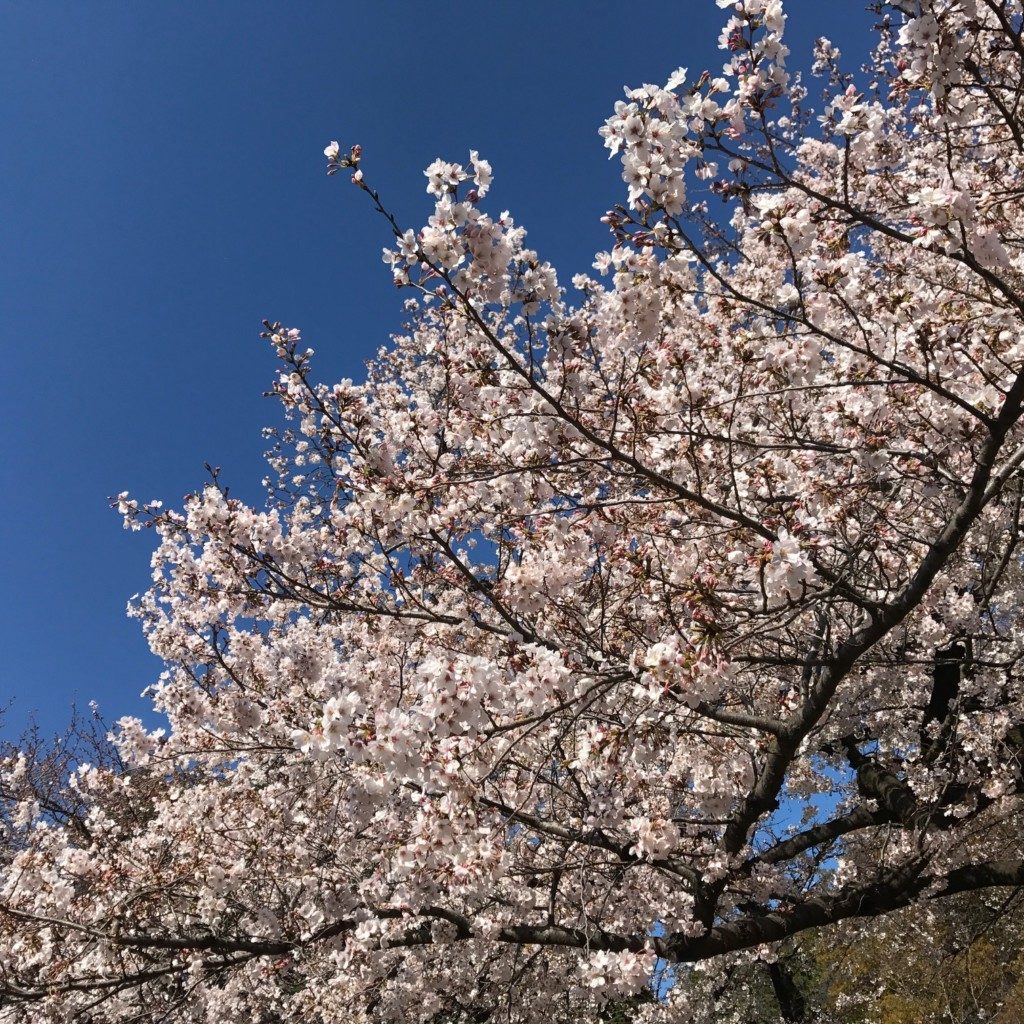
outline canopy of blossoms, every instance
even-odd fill
[[[807,85],[788,75],[781,0],[723,0],[725,68],[628,90],[600,132],[622,167],[626,201],[606,214],[612,245],[588,271],[561,282],[509,214],[490,211],[491,166],[478,155],[426,168],[430,213],[422,228],[398,223],[373,188],[359,147],[327,146],[328,165],[378,208],[394,237],[384,259],[407,298],[408,321],[360,382],[318,383],[298,330],[268,322],[265,334],[283,364],[275,386],[291,424],[275,434],[266,508],[247,508],[216,477],[173,512],[120,495],[125,524],[159,534],[151,588],[133,608],[166,670],[151,691],[167,732],[122,720],[111,760],[77,767],[66,786],[43,793],[37,764],[24,753],[2,764],[5,845],[0,872],[0,1015],[13,1022],[594,1020],[609,1001],[638,997],[637,1020],[712,1020],[729,979],[800,933],[969,890],[1024,884],[1021,826],[1021,511],[1024,452],[1024,47],[1019,0],[907,0],[881,5],[878,44],[865,75],[845,73],[838,49],[820,39]]]

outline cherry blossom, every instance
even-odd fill
[[[493,168],[477,153],[426,168],[428,201],[416,224],[401,223],[378,193],[360,147],[326,146],[328,173],[345,168],[388,232],[385,262],[406,296],[407,320],[358,381],[318,382],[301,330],[266,321],[285,421],[270,429],[265,506],[249,507],[216,474],[175,509],[120,493],[113,503],[127,526],[155,537],[151,587],[130,605],[164,671],[148,690],[164,731],[124,718],[88,760],[17,751],[0,763],[6,842],[0,886],[0,999],[11,1022],[595,1020],[611,1000],[637,1000],[639,1021],[736,1021],[723,1002],[795,938],[963,893],[1024,884],[1020,759],[1024,750],[1021,511],[1024,494],[1024,121],[1011,101],[1021,81],[1020,5],[1012,0],[932,0],[884,5],[868,76],[845,70],[832,43],[815,46],[816,110],[790,67],[779,0],[722,0],[724,67],[626,90],[599,133],[624,174],[623,200],[604,215],[610,240],[589,271],[560,278],[509,212],[491,207]]]

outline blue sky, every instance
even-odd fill
[[[599,216],[623,195],[616,161],[609,163],[596,132],[626,83],[661,82],[678,66],[717,71],[725,58],[715,45],[724,16],[711,0],[458,2],[154,2],[7,0],[0,11],[4,58],[0,65],[0,214],[4,228],[0,281],[6,387],[0,410],[3,486],[0,490],[0,704],[10,704],[0,735],[17,736],[33,713],[48,732],[65,724],[72,704],[96,699],[109,718],[145,710],[139,694],[160,672],[124,603],[148,585],[150,536],[125,532],[106,499],[121,490],[174,505],[205,480],[204,463],[218,465],[234,493],[259,502],[264,425],[278,421],[275,404],[261,396],[274,374],[274,357],[258,336],[263,316],[301,327],[324,379],[361,376],[363,363],[401,321],[400,302],[378,253],[389,237],[363,197],[343,180],[326,178],[321,150],[330,139],[363,144],[366,176],[409,227],[422,224],[428,210],[422,170],[435,156],[464,161],[471,147],[494,164],[495,184],[487,204],[510,210],[566,281],[606,245]],[[806,66],[812,39],[826,33],[859,65],[870,20],[860,0],[791,0],[787,36],[795,67]]]

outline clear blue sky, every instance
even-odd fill
[[[106,499],[122,490],[174,504],[204,481],[204,461],[220,466],[234,493],[258,502],[263,472],[261,426],[277,421],[277,407],[261,396],[275,372],[272,353],[257,336],[263,316],[301,327],[325,379],[360,376],[363,362],[401,321],[400,300],[378,255],[388,235],[354,188],[324,175],[323,147],[331,138],[363,144],[365,172],[408,226],[421,225],[427,211],[422,168],[438,155],[462,161],[474,147],[495,166],[491,206],[510,209],[565,280],[587,266],[607,237],[597,217],[622,195],[617,162],[608,163],[596,131],[626,83],[661,82],[678,66],[718,71],[725,58],[715,45],[724,16],[711,0],[455,2],[240,2],[6,0],[0,9],[4,54],[0,66],[0,218],[4,231],[0,277],[5,388],[0,408],[0,577],[0,704],[13,702],[0,734],[16,736],[33,712],[47,731],[61,728],[73,704],[96,699],[109,717],[144,711],[138,693],[160,673],[124,603],[148,584],[150,536],[124,532]],[[787,5],[793,66],[805,66],[813,37],[827,33],[859,65],[870,20],[860,0],[794,0]]]

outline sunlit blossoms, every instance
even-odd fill
[[[111,750],[54,777],[23,753],[0,765],[7,842],[0,885],[0,1003],[11,1022],[594,1021],[614,1003],[642,1021],[740,1021],[749,979],[761,977],[785,998],[780,955],[796,937],[960,893],[1024,884],[1020,758],[1024,755],[1021,506],[1024,493],[1024,121],[1017,102],[1024,61],[1018,0],[925,0],[884,5],[870,75],[844,71],[837,47],[818,41],[812,80],[796,76],[779,0],[722,1],[725,66],[626,91],[600,132],[624,179],[624,200],[605,215],[612,239],[590,268],[560,278],[509,213],[489,207],[493,168],[476,152],[426,168],[427,206],[416,224],[399,223],[377,192],[359,146],[327,145],[328,172],[346,169],[389,233],[383,259],[406,296],[407,323],[359,382],[318,383],[300,330],[269,321],[264,334],[282,365],[274,385],[289,421],[273,435],[265,508],[247,507],[216,476],[175,510],[115,498],[127,525],[154,531],[153,586],[132,606],[165,670],[150,691],[165,732],[122,720]]]

